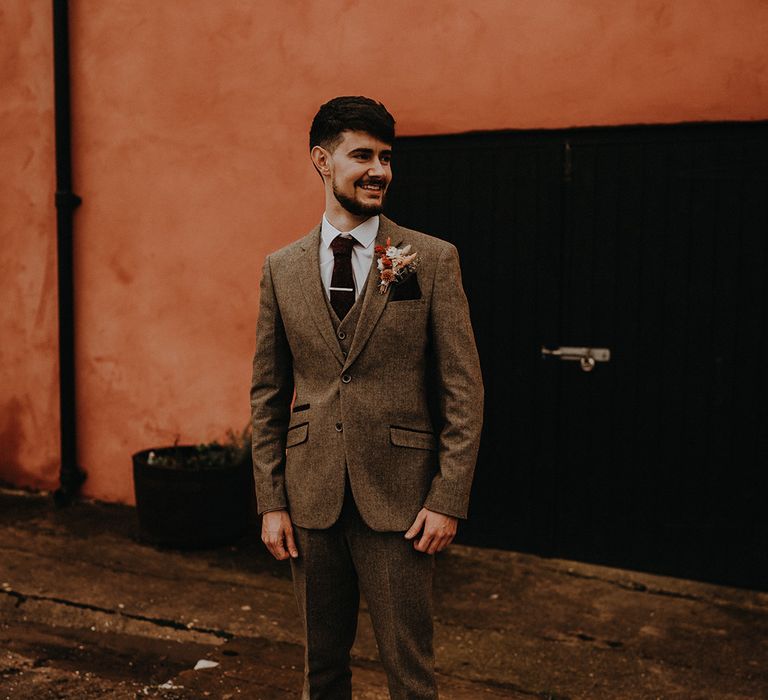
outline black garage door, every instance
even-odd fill
[[[486,383],[486,419],[470,515],[461,532],[461,541],[757,588],[768,588],[768,554],[760,519],[768,491],[768,357],[766,272],[768,268],[768,123],[631,127],[529,132],[500,132],[399,139],[395,150],[393,183],[387,213],[398,223],[445,238],[458,245]]]

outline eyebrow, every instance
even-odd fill
[[[348,155],[361,154],[370,155],[374,153],[374,149],[363,147],[358,147],[348,152]],[[393,150],[389,149],[385,149],[381,151],[381,155],[391,155]]]

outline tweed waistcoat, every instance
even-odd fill
[[[350,349],[361,310],[363,302],[368,286],[367,281],[357,299],[343,320],[340,321],[327,296],[325,296],[326,306],[343,354],[346,358]]]

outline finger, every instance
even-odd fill
[[[427,551],[428,554],[434,554],[442,549],[444,541],[442,537],[434,537]]]
[[[451,536],[450,532],[441,531],[435,538],[435,542],[434,544],[435,548],[435,552],[440,551],[445,548],[450,540]]]
[[[280,560],[286,559],[289,555],[284,545],[284,533],[281,529],[277,535],[274,541],[274,545],[276,554],[275,556]]]
[[[265,547],[272,556],[275,556],[271,539],[268,532],[263,529],[261,539]]]
[[[298,550],[295,541],[292,527],[288,525],[285,530],[285,538],[287,546],[288,551],[291,557],[296,558],[298,557]]]
[[[415,548],[419,551],[423,552],[427,551],[433,539],[433,534],[425,532],[419,540],[414,543]]]
[[[283,546],[283,539],[282,532],[280,531],[274,533],[266,533],[262,538],[268,550],[272,555],[275,558],[279,560],[285,559],[288,555]]]
[[[262,527],[261,532],[261,540],[269,553],[274,557],[275,553],[272,544],[272,539],[266,527]]]
[[[423,508],[418,514],[413,524],[405,534],[405,539],[412,539],[421,529],[426,519],[426,513]]]
[[[278,558],[276,553],[274,544],[272,541],[264,539],[264,543],[265,545],[270,554],[275,558]]]
[[[273,557],[277,558],[276,552],[275,552],[274,548],[274,544],[270,541],[268,539],[262,538],[264,544],[268,551]]]

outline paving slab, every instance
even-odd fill
[[[0,700],[63,698],[260,698],[264,700],[299,698],[303,660],[301,631],[287,563],[274,561],[260,543],[257,522],[232,546],[196,551],[164,549],[140,541],[134,508],[86,501],[56,510],[49,495],[0,489]],[[436,559],[435,614],[436,663],[443,700],[471,700],[505,698],[598,699],[663,698],[733,700],[768,698],[768,594],[759,592],[504,551],[454,545]],[[362,700],[387,699],[386,684],[364,600],[353,655],[354,698]],[[217,665],[193,670],[202,658]]]

